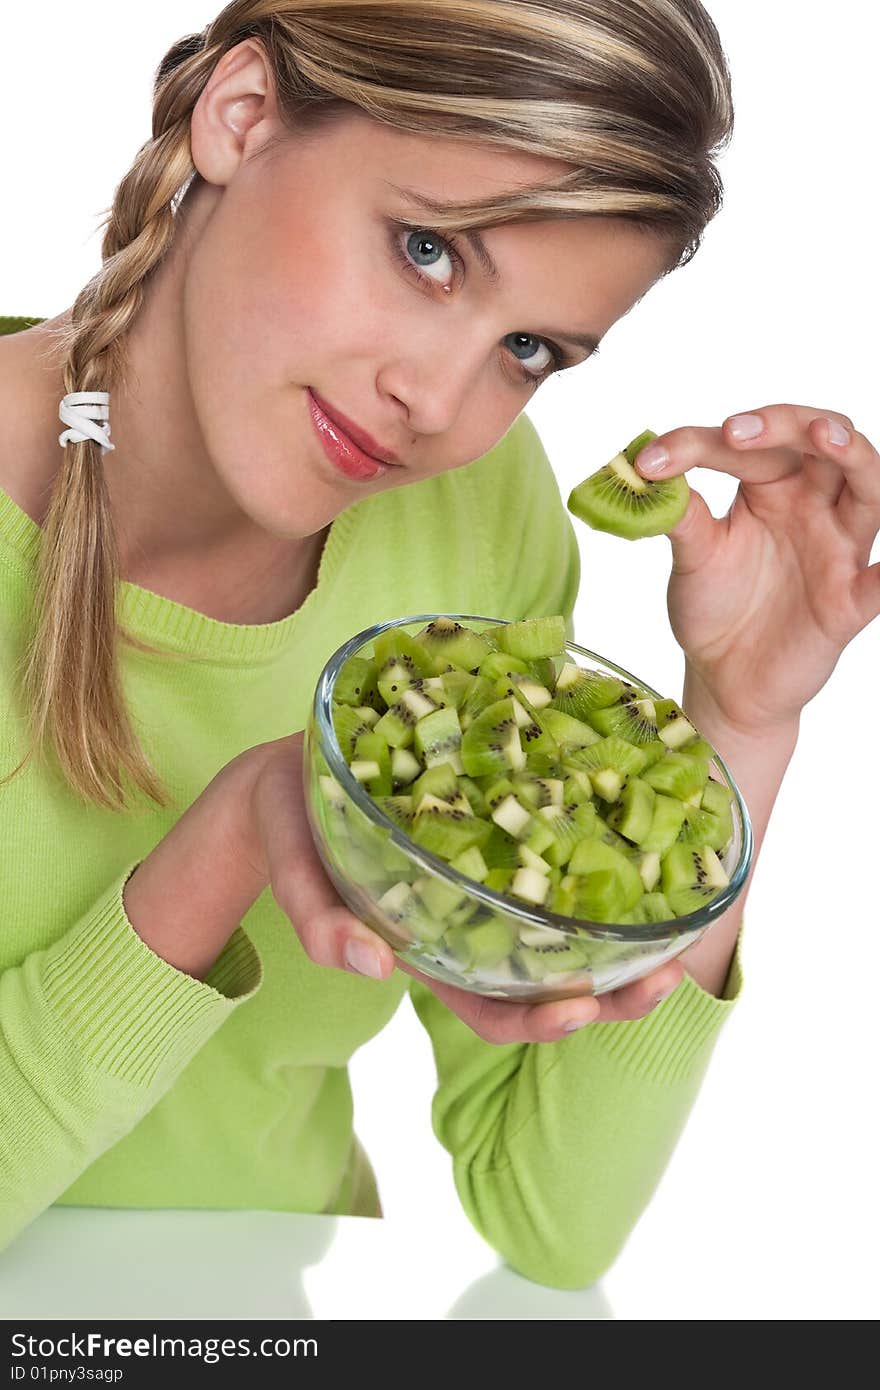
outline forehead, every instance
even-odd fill
[[[448,180],[451,188],[442,196],[459,201],[476,200],[559,179],[564,174],[576,171],[577,165],[515,149],[505,148],[483,141],[401,130],[356,109],[340,114],[333,124],[310,137],[326,154],[331,152],[362,177],[393,167],[395,181],[405,183],[419,179]]]
[[[558,326],[601,336],[614,321],[627,312],[668,268],[674,249],[671,239],[622,217],[583,215],[507,223],[483,229],[480,234],[500,272],[497,293],[519,296],[525,287],[537,303],[570,301],[570,308],[562,318],[556,309]],[[399,130],[355,109],[317,135],[320,160],[329,159],[349,189],[407,219],[430,225],[431,212],[401,190],[408,190],[440,203],[469,203],[557,181],[580,167],[564,161],[480,142]],[[590,305],[591,324],[578,321],[578,305]]]

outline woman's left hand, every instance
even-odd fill
[[[728,724],[758,734],[797,722],[801,711],[827,681],[846,645],[880,613],[880,564],[869,565],[871,549],[880,528],[880,454],[845,415],[803,406],[780,404],[761,407],[745,418],[761,423],[761,433],[737,439],[734,428],[742,416],[729,417],[721,428],[681,427],[652,441],[666,448],[670,461],[661,473],[645,473],[654,480],[701,467],[726,472],[741,480],[734,502],[724,518],[714,519],[703,497],[692,489],[688,512],[669,534],[674,557],[667,598],[672,629],[705,693]],[[847,442],[835,442],[833,430],[846,431]]]

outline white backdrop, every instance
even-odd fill
[[[800,743],[780,794],[748,902],[744,996],[722,1035],[696,1107],[657,1194],[601,1288],[617,1318],[837,1319],[875,1317],[877,1221],[876,1047],[880,914],[871,866],[877,858],[878,818],[868,789],[880,775],[880,749],[869,725],[879,674],[880,622],[847,649],[829,683],[803,715]],[[528,409],[553,461],[563,496],[644,427],[661,432],[683,424],[718,425],[728,414],[783,400],[844,412],[879,443],[876,250],[878,214],[874,80],[879,22],[864,0],[775,0],[771,6],[708,0],[732,66],[738,128],[721,165],[727,197],[694,262],[656,287],[607,337],[600,357],[541,389]],[[172,40],[203,27],[220,7],[205,0],[158,0],[135,8],[112,0],[46,1],[38,10],[14,6],[4,17],[0,312],[49,316],[68,306],[100,262],[98,222],[149,128],[151,75]],[[352,1061],[356,1127],[376,1166],[386,1215],[420,1222],[426,1247],[453,1277],[463,1223],[446,1156],[429,1129],[434,1067],[427,1039],[407,1001],[391,1024]],[[675,696],[681,692],[683,661],[665,611],[671,547],[664,536],[632,545],[578,524],[584,577],[576,614],[577,639]],[[688,477],[719,517],[728,509],[737,484],[728,477],[697,469]],[[592,603],[615,572],[616,612]]]

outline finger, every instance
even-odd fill
[[[263,771],[256,792],[272,894],[291,922],[308,956],[317,964],[345,969],[385,980],[393,971],[396,959],[390,946],[349,910],[326,873],[314,844],[303,795],[301,766],[293,754],[289,760],[277,759]]]
[[[816,453],[815,442],[808,433],[808,426],[813,419],[832,418],[852,430],[852,421],[837,412],[790,405],[771,405],[729,417],[720,428],[685,426],[661,435],[637,456],[636,470],[651,479],[674,476],[697,466],[727,473],[750,485],[772,482],[803,471],[805,452]],[[646,467],[647,462],[666,454],[666,463],[658,469]],[[827,464],[837,464],[823,449],[819,450]],[[749,427],[758,431],[746,436],[738,432]]]
[[[637,472],[654,481],[684,473],[697,466],[728,474],[745,482],[757,484],[775,481],[801,471],[802,457],[789,449],[766,450],[747,457],[742,451],[742,446],[726,434],[723,427],[683,426],[659,436],[637,455],[635,465]]]
[[[865,569],[860,571],[853,582],[853,601],[860,620],[860,631],[880,615],[880,563],[876,563]]]
[[[719,521],[712,514],[702,495],[691,486],[688,508],[680,522],[667,533],[672,547],[672,574],[685,575],[701,569],[711,555],[716,552],[720,532],[727,527],[726,521]]]
[[[677,988],[686,972],[678,962],[670,962],[646,976],[620,989],[597,996],[600,1008],[599,1022],[633,1021],[644,1017]]]
[[[836,437],[830,432],[827,420],[820,419],[810,424],[810,433],[834,459],[843,476],[844,483],[836,498],[838,519],[859,548],[868,556],[880,527],[880,454],[865,436],[855,431],[846,431],[847,438]]]
[[[856,432],[851,419],[839,412],[794,405],[772,405],[742,416],[729,418],[724,424],[725,435],[745,459],[750,453],[749,464],[754,464],[754,471],[747,474],[748,484],[772,480],[773,462],[786,456],[791,460],[798,459],[805,478],[831,505],[837,504],[840,521],[859,546],[864,545],[866,536],[872,541],[880,525],[880,456],[866,437]],[[751,419],[762,425],[761,432],[738,440],[734,433],[737,420]]]
[[[398,967],[423,983],[484,1041],[497,1044],[558,1041],[570,1035],[565,1025],[576,1020],[579,1027],[596,1020],[600,1013],[599,1001],[590,996],[578,995],[562,1000],[531,1004],[487,998],[433,979],[416,970],[405,962],[398,960]]]

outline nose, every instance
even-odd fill
[[[483,337],[451,327],[448,331],[425,333],[415,339],[412,335],[399,345],[394,360],[387,365],[379,380],[382,388],[405,406],[407,427],[420,436],[436,436],[451,432],[468,413],[492,363]]]

